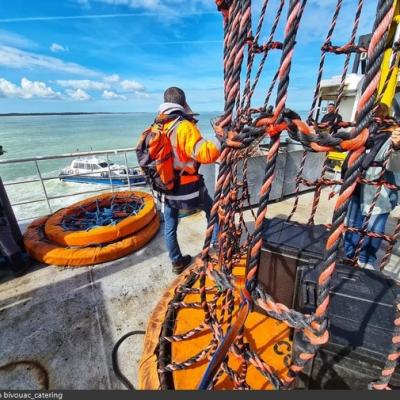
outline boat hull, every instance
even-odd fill
[[[135,176],[127,178],[119,177],[112,177],[111,179],[108,177],[101,177],[79,176],[72,176],[74,175],[69,176],[65,175],[58,178],[62,181],[67,182],[84,183],[88,184],[121,185],[128,185],[128,183],[135,186],[141,186],[146,184],[146,179],[142,176]]]

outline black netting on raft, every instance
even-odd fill
[[[202,265],[184,284],[178,287],[169,307],[159,345],[159,372],[162,388],[172,388],[172,372],[188,368],[199,363],[207,362],[208,367],[198,387],[202,389],[213,388],[222,376],[232,382],[232,388],[251,389],[245,378],[250,364],[276,388],[291,388],[296,377],[315,356],[319,347],[329,341],[328,314],[330,298],[330,283],[339,259],[344,234],[357,233],[360,237],[349,263],[359,268],[357,261],[366,238],[380,239],[387,245],[380,259],[380,270],[388,264],[400,231],[399,219],[390,217],[387,227],[392,226],[391,232],[378,232],[369,224],[376,212],[380,196],[385,189],[398,193],[398,184],[389,178],[394,152],[389,136],[400,126],[396,120],[378,112],[380,102],[398,63],[398,45],[389,41],[389,33],[394,14],[393,1],[376,0],[376,16],[368,49],[355,44],[364,4],[362,0],[354,1],[354,18],[349,40],[344,44],[333,44],[336,26],[343,4],[342,0],[337,1],[322,49],[313,100],[308,118],[304,122],[296,112],[287,108],[291,67],[299,29],[307,0],[276,1],[275,8],[265,0],[261,4],[255,25],[252,18],[255,13],[250,0],[217,1],[224,18],[224,113],[213,125],[222,142],[222,150],[213,206],[201,257]],[[278,303],[258,280],[264,221],[268,214],[269,198],[274,183],[282,132],[287,132],[291,139],[304,147],[304,154],[297,174],[294,207],[287,220],[293,219],[300,205],[300,192],[305,188],[313,189],[314,193],[307,224],[315,224],[321,200],[334,202],[323,258],[315,267],[317,277],[315,313],[305,314]],[[358,53],[368,57],[356,112],[353,119],[337,127],[320,127],[317,112],[326,57],[330,54],[344,57],[344,65],[334,100],[336,114],[343,99],[351,56]],[[293,349],[287,377],[280,377],[244,338],[244,323],[255,304],[268,315],[295,329]],[[258,210],[251,210],[255,228],[250,232],[242,210],[249,204],[248,158],[258,152],[260,142],[266,138],[269,142],[264,177],[260,190]],[[213,333],[210,342],[190,359],[175,361],[171,359],[171,343],[185,341],[206,331]],[[393,340],[382,375],[370,388],[387,389],[400,355],[399,316],[393,322]],[[186,308],[202,309],[205,318],[201,324],[187,332],[175,334],[174,325],[177,311]],[[367,187],[372,189],[372,198],[359,226],[349,226],[348,216],[356,197]],[[326,153],[334,151],[346,153],[346,162],[340,176],[330,170]],[[244,286],[238,290],[233,275],[234,266],[246,257],[246,276]],[[321,153],[321,178],[310,180],[306,168],[315,168],[315,163],[306,160]],[[385,50],[392,47],[393,53],[386,77],[380,75]],[[253,107],[253,96],[261,82],[265,97],[261,107]],[[218,252],[211,251],[211,236],[216,223],[220,226]],[[197,293],[201,297],[199,303],[184,303],[184,293]],[[227,353],[230,348],[230,356],[240,361],[240,369],[232,370]],[[239,290],[241,302],[236,313],[234,292]],[[269,84],[264,83],[263,73],[270,74]],[[217,304],[221,304],[222,312],[217,314]],[[194,281],[199,281],[199,287],[192,287]],[[267,37],[267,42],[261,43],[261,37]],[[279,51],[279,57],[270,56]]]
[[[138,215],[144,206],[144,200],[141,198],[135,195],[120,197],[117,194],[104,204],[106,202],[97,199],[88,205],[76,207],[73,214],[71,213],[63,218],[61,225],[65,231],[87,231],[96,227],[103,226],[110,226],[115,225],[119,222],[128,217]]]

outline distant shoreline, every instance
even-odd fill
[[[154,114],[154,112],[148,111],[140,111],[136,112],[52,112],[30,113],[0,113],[0,117],[12,117],[17,116],[15,117],[26,116],[49,116],[56,115],[63,116],[86,115],[108,115],[131,114]],[[201,112],[199,113],[214,114],[218,114],[223,113],[218,111],[207,111],[205,112]]]
[[[124,114],[130,114],[133,112],[44,112],[42,113],[0,113],[0,117],[19,116],[41,116],[60,115],[64,115],[62,116],[69,115],[99,115]]]

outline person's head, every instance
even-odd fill
[[[187,104],[185,92],[181,89],[177,87],[169,87],[164,93],[164,102],[169,103],[174,103],[179,105],[183,107],[187,113],[193,114],[192,113],[192,111],[188,104]]]
[[[327,113],[333,113],[335,110],[335,104],[331,102],[330,104],[329,102],[327,109]]]
[[[374,117],[380,118],[384,118],[388,117],[389,113],[389,107],[384,103],[378,103],[378,104],[374,110]]]

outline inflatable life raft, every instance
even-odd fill
[[[89,198],[58,211],[50,216],[37,219],[28,226],[23,238],[25,247],[30,255],[38,261],[48,264],[63,266],[83,266],[101,263],[118,259],[131,253],[141,248],[152,239],[159,229],[160,221],[156,211],[154,200],[148,193],[125,191],[127,192],[109,193]]]
[[[209,359],[204,354],[208,351],[213,336],[209,327],[194,333],[194,329],[200,326],[204,320],[204,312],[200,306],[199,281],[199,267],[195,266],[176,279],[163,295],[150,317],[144,343],[144,348],[139,370],[139,388],[145,390],[191,390],[196,389],[209,363]],[[268,360],[269,364],[280,378],[284,378],[287,374],[290,360],[292,341],[290,328],[285,324],[258,312],[251,312],[245,324],[244,341],[250,343],[253,348],[257,348],[261,359]],[[255,390],[266,389],[272,389],[272,385],[263,377],[255,366],[250,365],[246,375],[246,380],[250,388]],[[219,377],[213,389],[234,389],[233,383],[224,371]],[[234,268],[233,272],[238,286],[243,284],[245,271],[244,260]],[[228,354],[228,368],[238,372],[242,366],[240,360],[231,350]],[[217,314],[221,319],[221,329],[225,333],[229,323],[223,315],[227,305],[220,302],[217,305]],[[233,320],[235,320],[239,302],[239,293],[234,293],[234,305]],[[210,288],[207,292],[207,299],[211,300],[216,292]],[[211,282],[207,278],[206,287],[212,288]],[[189,332],[190,337],[184,337]]]

